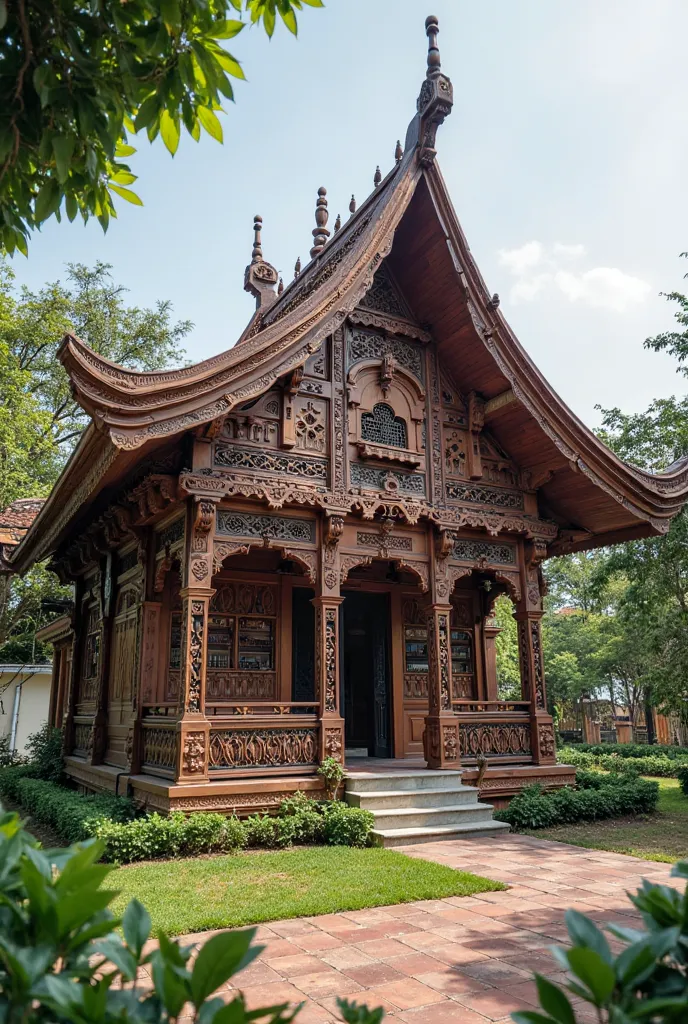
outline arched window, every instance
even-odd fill
[[[405,420],[400,417],[395,417],[394,410],[388,405],[384,403],[378,403],[374,407],[372,412],[361,414],[361,429],[362,439],[383,445],[401,448],[407,448],[407,432]]]

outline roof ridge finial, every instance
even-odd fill
[[[338,212],[335,222],[334,227],[334,233],[336,233],[340,230],[341,226],[341,216]]]
[[[382,177],[379,165],[378,165],[375,172],[374,177],[374,187],[377,188],[381,182]]]
[[[428,50],[426,78],[436,78],[441,72],[441,67],[440,52],[437,43],[437,37],[439,29],[437,16],[429,15],[426,19],[425,24],[426,32],[428,39]]]
[[[352,194],[351,199],[349,205],[349,210],[350,214],[353,214],[356,210],[356,202],[354,194]]]
[[[316,203],[315,215],[316,227],[312,232],[314,240],[314,244],[310,251],[310,254],[312,258],[319,254],[326,245],[330,232],[326,227],[329,215],[327,207],[326,188],[321,186],[318,190],[318,199]]]
[[[301,269],[301,260],[299,255],[295,263],[294,270],[294,280],[300,275]]]
[[[261,262],[263,258],[261,235],[262,223],[262,217],[259,215],[255,215],[253,228],[254,230],[254,238],[253,247],[251,255],[251,263]]]
[[[277,291],[278,296],[281,295],[284,290],[284,286],[283,279],[280,275]]]
[[[395,162],[398,163],[400,162],[403,156],[403,150],[401,146],[400,140],[397,140],[395,151]]]

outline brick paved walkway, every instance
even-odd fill
[[[257,937],[266,947],[260,958],[237,976],[225,994],[231,999],[231,987],[243,989],[250,1007],[290,1001],[305,1001],[298,1020],[302,1024],[323,1024],[337,1018],[337,995],[385,1008],[388,1015],[410,1024],[478,1024],[506,1020],[513,1009],[532,1009],[536,1002],[533,969],[560,981],[561,975],[547,947],[566,938],[562,914],[572,906],[599,922],[618,921],[635,925],[637,918],[624,890],[635,888],[642,877],[666,883],[671,866],[517,835],[497,838],[454,841],[402,848],[403,853],[479,873],[513,886],[507,891],[275,922],[259,928]],[[203,941],[209,934],[184,937],[186,941]],[[597,1020],[581,1012],[580,1021]]]

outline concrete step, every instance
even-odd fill
[[[455,771],[419,769],[388,772],[358,773],[348,774],[346,780],[346,791],[350,793],[402,791],[415,791],[423,789],[451,789],[460,784],[461,772]]]
[[[492,806],[485,804],[477,803],[473,805],[453,805],[433,808],[425,807],[394,808],[373,811],[376,830],[386,830],[428,828],[443,825],[462,825],[468,822],[479,823],[492,822]]]
[[[349,804],[373,811],[389,808],[434,807],[462,804],[474,806],[478,800],[478,792],[476,788],[459,784],[452,788],[442,789],[396,790],[365,792],[352,791],[347,787],[347,800]]]
[[[470,822],[463,824],[437,826],[430,828],[374,829],[373,836],[377,844],[387,847],[391,847],[452,840],[459,840],[476,836],[489,837],[503,834],[509,831],[510,827],[507,823],[491,820],[484,822]],[[479,871],[481,865],[477,864],[475,869]]]

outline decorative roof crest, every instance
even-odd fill
[[[405,142],[405,151],[420,146],[420,161],[423,166],[428,166],[433,163],[436,155],[435,142],[437,128],[450,113],[453,105],[453,89],[450,79],[442,73],[440,55],[437,40],[439,30],[437,17],[431,15],[426,18],[425,25],[428,42],[427,66],[426,77],[421,87],[417,102],[417,113],[409,126]]]
[[[251,257],[251,263],[246,267],[244,279],[244,289],[249,292],[256,298],[256,309],[269,306],[277,297],[278,272],[274,267],[263,259],[261,234],[262,228],[262,218],[259,214],[254,219],[254,239]]]
[[[310,251],[310,254],[312,258],[318,255],[325,246],[329,237],[330,233],[326,226],[328,221],[329,215],[327,207],[326,190],[322,185],[318,190],[318,199],[316,203],[315,217],[316,225],[312,232],[314,243]]]

